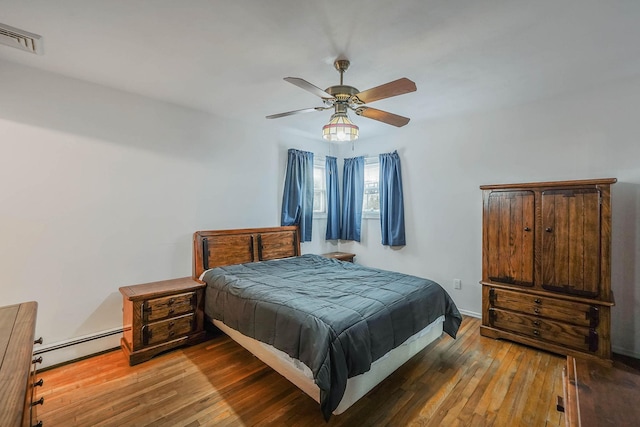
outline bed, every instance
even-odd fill
[[[297,226],[249,229],[201,231],[194,233],[194,276],[207,283],[205,294],[205,315],[208,320],[320,403],[320,407],[325,420],[344,411],[405,362],[445,332],[455,339],[462,317],[448,294],[435,282],[413,276],[376,269],[311,254],[301,255]]]

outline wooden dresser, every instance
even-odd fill
[[[483,197],[482,325],[481,334],[488,337],[508,339],[557,353],[611,361],[610,327],[611,308],[614,304],[610,281],[611,227],[611,206],[610,187],[617,179],[588,180],[481,186]]]
[[[194,344],[203,340],[206,334],[204,330],[204,292],[205,284],[190,277],[181,278],[123,287],[119,289],[123,297],[123,317],[124,333],[121,342],[121,347],[132,366],[145,361],[162,352],[184,345]]]
[[[565,422],[566,426],[596,427],[609,426],[621,427],[626,426],[636,426],[640,421],[640,373],[627,367],[616,368],[604,365],[598,361],[575,358],[569,356],[563,374],[563,385],[564,397],[563,401],[559,401],[558,409],[565,412]]]
[[[35,401],[37,386],[42,385],[42,381],[35,382],[35,366],[38,360],[33,360],[33,350],[37,308],[37,302],[29,302],[15,305],[0,307],[0,403],[0,427],[41,426],[43,422],[38,422],[36,410],[38,406],[44,402],[43,397]]]

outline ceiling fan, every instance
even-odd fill
[[[365,104],[379,100],[412,92],[417,90],[414,82],[406,78],[402,78],[364,91],[360,91],[354,87],[343,84],[343,74],[349,67],[351,61],[344,59],[339,59],[334,62],[334,66],[340,74],[340,84],[323,90],[301,78],[293,77],[287,77],[283,79],[323,99],[324,106],[297,110],[266,116],[267,120],[302,113],[335,109],[329,123],[323,127],[323,138],[332,141],[352,141],[358,138],[359,129],[347,116],[348,109],[353,110],[357,115],[372,119],[398,127],[406,125],[410,120],[409,118],[366,106]]]

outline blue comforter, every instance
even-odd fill
[[[344,394],[347,379],[368,371],[372,363],[441,316],[445,316],[444,331],[454,338],[461,323],[462,317],[449,295],[435,282],[409,275],[371,268],[314,255],[305,255],[293,258],[220,267],[207,271],[203,278],[207,285],[205,303],[205,313],[245,335],[271,345],[306,364],[311,370],[320,391],[321,409],[327,421]]]

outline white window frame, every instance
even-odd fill
[[[380,212],[379,207],[377,210],[371,209],[366,209],[367,205],[367,183],[371,184],[375,183],[377,187],[378,191],[378,199],[379,197],[379,156],[373,157],[365,157],[365,176],[364,189],[363,200],[362,219],[380,219]],[[366,177],[368,168],[373,168],[377,169],[377,172],[368,182]]]
[[[323,209],[317,209],[314,203],[313,212],[313,218],[327,218],[327,199],[326,176],[326,161],[325,157],[319,157],[314,156],[314,201],[315,203],[315,195],[318,190],[321,194],[321,199],[323,203]],[[316,189],[315,180],[316,172],[320,173],[322,177],[322,186],[320,189]]]

